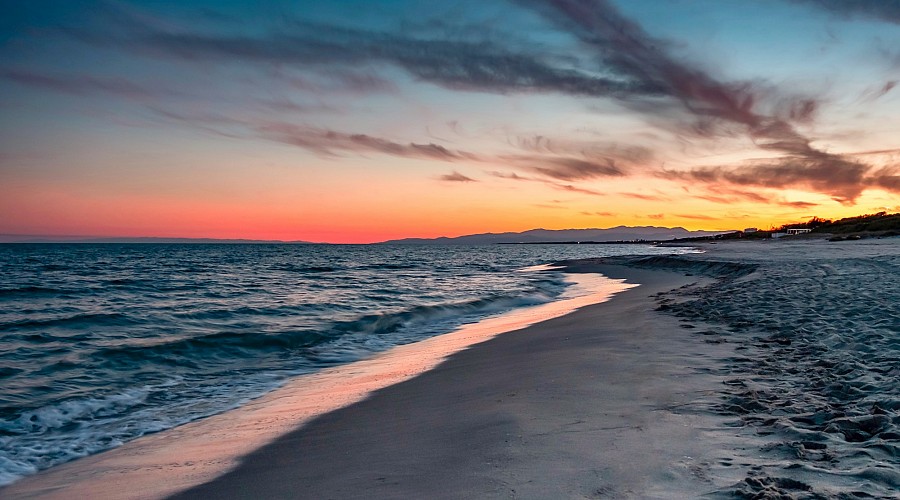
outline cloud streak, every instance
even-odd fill
[[[817,160],[801,156],[754,163],[737,167],[720,166],[695,168],[684,171],[667,171],[660,175],[668,178],[713,184],[720,183],[742,186],[773,188],[804,187],[813,191],[829,194],[839,203],[850,204],[867,188],[872,187],[890,188],[890,182],[879,182],[878,178],[868,174],[873,167],[830,155]]]
[[[555,64],[555,54],[540,54],[533,49],[517,51],[486,40],[476,41],[414,37],[297,21],[285,23],[285,27],[255,36],[200,33],[149,22],[129,12],[112,10],[106,14],[129,29],[103,32],[73,28],[66,31],[77,40],[104,47],[115,46],[164,57],[195,61],[242,61],[276,65],[288,65],[305,68],[370,67],[376,63],[386,63],[402,69],[417,79],[452,89],[502,93],[523,92],[551,92],[587,96],[624,96],[656,93],[656,89],[644,86],[642,82]],[[385,87],[381,80],[373,76],[370,81],[355,82],[362,86]]]
[[[349,134],[321,128],[280,123],[261,125],[255,128],[261,136],[274,141],[292,145],[323,155],[333,156],[341,152],[351,152],[362,154],[373,152],[408,158],[423,158],[444,161],[477,160],[477,156],[471,153],[448,149],[435,143],[400,143],[365,134]]]
[[[24,86],[41,88],[71,95],[82,96],[97,94],[106,95],[110,94],[136,100],[145,100],[149,98],[181,96],[185,94],[169,89],[144,86],[123,78],[113,77],[103,77],[75,74],[62,75],[48,74],[18,69],[0,70],[0,77]]]
[[[444,181],[453,182],[478,182],[474,179],[460,173],[456,171],[452,171],[454,172],[440,176],[440,180]]]
[[[624,170],[617,165],[614,159],[609,158],[598,160],[553,156],[529,155],[507,155],[499,157],[499,160],[522,169],[553,179],[567,182],[589,180],[604,177],[621,177],[626,175]]]

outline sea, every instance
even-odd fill
[[[73,459],[105,450],[142,436],[232,409],[281,386],[293,378],[333,366],[354,362],[395,346],[419,341],[506,312],[558,300],[570,284],[563,272],[544,265],[564,260],[605,256],[680,254],[692,249],[639,245],[502,245],[480,246],[426,245],[188,244],[8,244],[0,246],[0,485]]]

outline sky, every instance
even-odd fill
[[[900,208],[900,0],[532,0],[414,1],[86,0],[77,2],[0,0],[0,235],[141,236],[273,239],[344,243],[510,231],[645,225],[713,230],[763,228],[812,217],[837,218]]]

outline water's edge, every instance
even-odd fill
[[[572,285],[555,301],[517,309],[460,327],[453,331],[413,343],[397,346],[366,359],[291,378],[282,386],[232,409],[173,428],[140,437],[118,447],[44,470],[16,482],[0,491],[15,496],[40,495],[47,498],[70,498],[74,496],[122,498],[125,491],[128,498],[160,498],[210,480],[228,471],[243,456],[318,416],[362,400],[375,391],[414,377],[435,367],[452,354],[498,335],[571,313],[582,307],[606,301],[615,294],[637,285],[625,284],[623,280],[612,280],[597,274],[564,274]],[[534,268],[529,271],[551,270],[547,268]]]

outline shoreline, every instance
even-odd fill
[[[734,346],[697,343],[676,320],[655,311],[656,294],[713,281],[672,272],[590,264],[589,268],[609,276],[642,284],[608,300],[518,331],[513,335],[501,335],[457,353],[430,371],[378,391],[369,398],[324,415],[244,457],[235,470],[171,498],[393,498],[401,497],[484,498],[546,498],[645,495],[669,497],[695,497],[715,489],[698,473],[713,459],[702,437],[722,427],[722,418],[688,408],[715,393],[722,377],[695,369],[698,364],[712,366]],[[663,343],[660,334],[677,337]]]
[[[0,494],[18,498],[69,498],[73,497],[155,499],[167,496],[216,478],[235,466],[242,457],[319,416],[362,400],[378,390],[422,374],[446,360],[452,354],[498,335],[516,331],[533,324],[564,315],[585,306],[608,300],[613,295],[636,285],[628,285],[590,273],[567,274],[573,285],[560,299],[545,304],[518,309],[458,328],[451,332],[406,345],[401,345],[367,359],[296,377],[283,386],[233,409],[156,433],[146,435],[115,448],[81,458],[43,470],[0,488]]]

